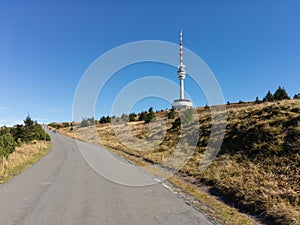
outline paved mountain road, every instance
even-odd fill
[[[130,187],[114,183],[103,178],[90,168],[83,158],[74,140],[59,134],[51,134],[53,146],[51,151],[42,159],[31,167],[8,182],[0,186],[0,225],[20,225],[24,224],[29,225],[45,225],[49,224],[62,225],[90,225],[94,224],[107,225],[154,225],[159,224],[174,225],[211,224],[204,215],[185,203],[185,202],[160,184],[156,184],[142,187]],[[147,180],[153,178],[135,167],[134,173],[136,177]],[[106,166],[105,170],[110,170],[117,174],[119,168],[111,166],[103,161],[100,165]],[[87,149],[93,149],[97,152],[102,152],[101,148],[94,145],[84,143]]]

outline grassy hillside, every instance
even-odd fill
[[[192,133],[194,126],[201,131],[195,152],[186,165],[180,169],[178,175],[188,182],[200,188],[204,185],[209,187],[210,192],[222,198],[226,202],[244,211],[259,217],[266,222],[281,224],[300,224],[300,207],[299,203],[300,183],[300,100],[287,100],[278,102],[257,104],[251,103],[227,105],[227,119],[225,137],[220,151],[213,163],[205,171],[199,171],[199,163],[207,146],[210,137],[211,121],[211,113],[209,109],[198,108],[199,124],[193,123],[189,125]],[[180,135],[189,135],[181,133],[181,127],[174,123],[176,119],[167,119],[167,112],[161,112],[155,116],[163,118],[166,123],[167,132],[163,140],[154,151],[141,151],[133,150],[123,144],[116,138],[115,133],[110,124],[97,125],[98,135],[89,128],[80,128],[76,130],[76,137],[85,140],[106,146],[111,149],[120,150],[129,155],[144,160],[149,163],[172,167],[172,164],[164,165],[165,160],[174,150]],[[125,126],[121,125],[115,129],[121,130],[121,138],[130,141],[129,133],[124,130],[129,128],[134,135],[140,139],[151,138],[153,142],[158,141],[161,135],[159,125],[153,124],[152,134],[149,129],[149,125],[142,122],[132,122]],[[186,148],[191,147],[187,139]]]
[[[208,184],[218,193],[226,197],[233,203],[254,214],[269,218],[281,224],[293,224],[300,223],[299,195],[300,191],[300,108],[299,101],[284,101],[276,103],[263,105],[250,106],[238,109],[233,109],[228,111],[228,122],[226,135],[223,144],[222,148],[217,158],[207,170],[200,174],[193,173],[192,176],[196,178],[198,182]],[[191,164],[188,164],[182,172],[187,177]]]

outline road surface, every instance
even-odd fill
[[[154,225],[158,224],[169,225],[173,225],[212,224],[205,216],[190,206],[161,184],[157,184],[141,187],[131,187],[114,183],[104,178],[97,173],[87,164],[79,150],[74,140],[59,134],[51,134],[53,149],[42,159],[31,167],[8,182],[0,186],[0,225],[7,225],[13,224],[18,225],[26,224],[31,225],[45,225],[49,224],[62,225],[90,225],[94,224],[107,225]],[[140,179],[154,179],[135,166],[134,175]],[[105,171],[113,171],[113,173],[122,173],[118,167],[111,166],[104,162],[98,164],[105,166]],[[94,145],[84,143],[87,149],[94,149],[96,153],[104,150]]]

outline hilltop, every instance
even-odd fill
[[[177,175],[189,183],[199,188],[208,187],[209,192],[219,197],[228,204],[236,207],[240,210],[256,216],[266,223],[289,224],[300,224],[300,208],[299,204],[300,182],[300,99],[262,103],[258,104],[254,102],[227,105],[225,137],[220,151],[210,166],[205,171],[199,171],[199,164],[209,141],[211,129],[211,112],[209,107],[197,108],[199,124],[194,122],[189,125],[192,131],[193,126],[199,126],[200,134],[194,154],[185,166],[179,170]],[[173,167],[169,164],[164,166],[164,160],[171,154],[180,134],[181,128],[177,118],[178,114],[172,119],[167,118],[169,111],[163,111],[155,114],[157,118],[161,118],[165,121],[167,131],[162,143],[153,151],[141,151],[133,150],[124,145],[118,140],[110,123],[96,125],[97,133],[91,133],[91,127],[76,128],[76,138],[103,145],[107,148],[116,150],[131,157],[164,167]],[[150,132],[148,124],[141,121],[129,122],[126,128],[121,126],[117,129],[129,128],[135,136],[142,140],[150,137],[155,141],[160,134],[155,132],[156,128],[154,123],[154,133]],[[61,128],[60,132],[75,136],[69,128]],[[130,138],[127,132],[121,132],[123,139]],[[190,143],[186,142],[187,148]]]

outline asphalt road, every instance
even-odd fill
[[[160,184],[136,187],[121,185],[102,177],[86,163],[74,140],[59,134],[51,134],[53,147],[51,151],[42,159],[31,167],[8,182],[0,186],[0,225],[16,224],[41,225],[53,224],[58,225],[85,225],[99,224],[104,225],[154,225],[158,224],[171,225],[211,224],[205,216],[187,204],[175,194]],[[112,174],[124,174],[124,168],[108,163],[107,159],[101,159],[101,152],[106,150],[91,144],[81,143],[83,148],[93,151],[97,155],[97,161],[103,171],[112,171]],[[138,168],[133,166],[125,175],[131,174],[138,179],[146,181],[153,178]],[[129,164],[123,159],[124,165]]]

